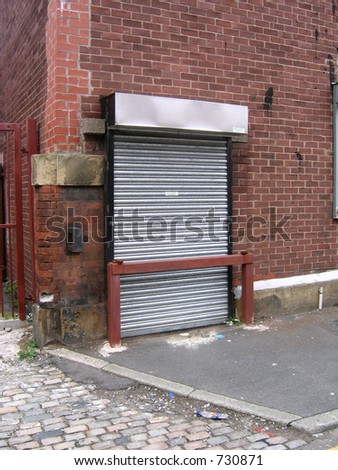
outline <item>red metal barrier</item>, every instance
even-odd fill
[[[36,119],[28,119],[26,124],[27,144],[27,158],[28,188],[29,210],[30,231],[31,249],[30,257],[31,261],[31,270],[32,300],[37,301],[38,296],[36,284],[36,264],[35,249],[34,245],[35,241],[35,228],[34,224],[35,220],[34,207],[34,188],[31,183],[32,177],[32,164],[31,166],[32,155],[37,154],[38,152],[37,123]]]
[[[7,235],[6,241],[7,269],[7,276],[9,284],[9,294],[11,306],[11,317],[15,316],[14,310],[17,309],[18,316],[20,320],[26,320],[25,301],[24,274],[24,269],[23,262],[24,258],[23,237],[22,184],[21,145],[21,128],[19,124],[0,123],[0,131],[4,132],[7,136],[4,142],[4,147],[6,151],[4,155],[4,177],[5,207],[6,221],[0,224],[0,229],[5,230]],[[2,318],[5,316],[4,297],[3,285],[1,278],[0,293]],[[9,140],[12,132],[13,138],[13,142]]]
[[[183,258],[148,261],[125,262],[116,260],[108,264],[108,340],[111,346],[119,344],[121,340],[120,286],[120,276],[122,275],[169,271],[207,268],[216,267],[242,265],[242,319],[244,323],[248,324],[253,321],[253,306],[254,302],[253,287],[253,255],[245,252],[235,255],[226,255],[205,257]]]

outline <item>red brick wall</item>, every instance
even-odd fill
[[[3,88],[0,94],[5,101],[4,120],[22,123],[24,147],[26,145],[25,122],[27,118],[36,118],[39,124],[40,142],[40,153],[81,152],[79,124],[81,116],[81,97],[89,92],[88,72],[79,68],[79,47],[89,43],[89,2],[85,0],[66,2],[58,0],[15,0],[11,2],[1,1],[1,16],[4,26],[2,32],[3,54]],[[88,218],[90,231],[97,218],[102,227],[102,188],[64,188],[53,186],[43,186],[35,190],[36,279],[38,292],[47,291],[54,294],[61,306],[95,304],[103,301],[104,287],[104,257],[103,246],[97,243],[89,236],[82,253],[74,255],[66,253],[66,241],[54,242],[51,224],[56,216],[62,219],[62,231],[66,229],[67,208],[74,208],[76,216]],[[25,251],[26,296],[34,295],[34,289],[31,283],[31,259],[30,246],[27,167],[26,156],[23,152]]]
[[[93,0],[91,14],[91,46],[81,46],[81,67],[91,73],[92,96],[82,98],[82,114],[88,117],[99,117],[99,96],[115,92],[132,92],[235,103],[249,106],[249,135],[247,144],[234,144],[233,163],[234,250],[248,249],[255,254],[256,278],[285,276],[337,268],[337,228],[331,217],[332,181],[332,118],[328,55],[335,56],[337,43],[337,19],[334,3],[317,0],[306,2],[256,0],[252,2],[179,0],[172,2],[153,0],[146,2]],[[266,94],[270,86],[274,89],[271,109],[265,109]],[[278,227],[285,222],[284,216],[290,216],[290,220],[282,226],[286,234]]]
[[[57,0],[49,0],[49,11],[48,22],[46,27],[48,72],[48,94],[46,104],[46,135],[44,141],[44,152],[48,153],[57,152],[81,151],[79,123],[81,116],[81,97],[90,94],[90,74],[79,67],[80,57],[80,48],[88,45],[90,41],[89,29],[90,25],[90,2],[86,0],[73,0],[68,2]]]
[[[67,2],[58,0],[1,1],[8,21],[2,32],[7,44],[4,50],[5,119],[23,122],[28,117],[37,117],[41,128],[41,153],[81,151],[79,120],[85,117],[100,117],[100,96],[116,92],[131,92],[225,102],[249,106],[249,142],[234,145],[233,165],[234,251],[247,248],[255,254],[256,278],[283,276],[337,268],[337,250],[336,224],[331,218],[332,180],[332,117],[328,56],[336,56],[337,18],[332,2],[313,0],[306,2],[256,0],[251,2],[211,0],[139,1],[91,0],[75,0]],[[74,205],[77,214],[87,216],[90,211],[101,214],[103,207],[101,189],[80,188],[73,193],[70,188],[42,187],[36,191],[36,212],[38,280],[40,290],[55,291],[59,299],[66,303],[101,301],[103,293],[103,246],[86,244],[83,254],[66,256],[65,245],[46,242],[48,218],[56,215],[65,216],[67,207]],[[272,109],[265,109],[266,93],[271,86],[273,90]],[[283,227],[286,233],[275,233],[284,217],[291,217]],[[92,141],[86,151],[98,151]],[[86,201],[87,193],[94,199]]]
[[[43,137],[45,130],[44,119],[45,103],[47,91],[47,65],[45,45],[45,27],[47,20],[47,14],[48,0],[32,0],[25,2],[21,0],[14,0],[10,2],[4,0],[0,0],[0,8],[1,26],[0,30],[1,42],[1,57],[2,63],[0,81],[0,96],[1,120],[8,122],[16,122],[22,125],[22,148],[26,148],[26,119],[31,118],[37,119],[41,136]],[[23,204],[25,261],[23,268],[25,273],[26,291],[26,297],[34,295],[34,288],[32,284],[32,246],[29,222],[31,213],[28,198],[29,186],[27,160],[26,154],[23,150],[22,157]],[[14,194],[12,190],[12,201],[14,205]],[[12,220],[15,220],[14,213]]]
[[[101,188],[75,188],[69,187],[43,186],[37,189],[37,207],[36,228],[37,250],[37,281],[40,292],[45,291],[52,293],[60,306],[67,306],[93,304],[94,305],[105,301],[104,296],[104,245],[98,242],[102,232],[103,204]],[[83,225],[84,237],[83,251],[79,253],[68,253],[66,249],[66,232],[68,223],[79,222]]]
[[[24,125],[26,118],[37,118],[41,126],[41,132],[43,135],[43,119],[46,95],[46,86],[47,68],[45,44],[45,27],[47,20],[47,12],[48,0],[32,0],[28,1],[16,0],[9,2],[5,0],[0,0],[0,10],[2,19],[1,38],[3,59],[1,92],[3,101],[3,120],[10,122],[18,122]]]

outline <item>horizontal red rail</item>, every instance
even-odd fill
[[[15,123],[1,123],[0,121],[0,131],[19,131],[20,129],[20,125]]]
[[[231,266],[250,263],[254,262],[251,254],[239,254],[237,255],[227,255],[204,257],[167,259],[146,261],[123,262],[123,261],[116,260],[110,263],[111,274],[116,275],[136,274],[143,273],[177,270],[198,269],[225,266]]]
[[[108,264],[108,339],[111,346],[119,344],[121,340],[121,323],[120,300],[120,276],[125,275],[178,270],[199,269],[214,267],[242,265],[242,321],[247,324],[253,322],[253,305],[254,301],[253,292],[253,255],[246,252],[240,254],[203,257],[168,259],[145,261],[137,261],[125,262],[121,260],[115,260]]]

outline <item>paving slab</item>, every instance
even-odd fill
[[[26,320],[24,321],[17,319],[10,319],[6,320],[0,319],[0,330],[7,328],[14,329],[25,328],[30,325],[29,324]]]

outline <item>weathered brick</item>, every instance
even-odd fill
[[[281,444],[277,445],[274,445],[266,447],[265,450],[284,450],[288,448]]]
[[[46,403],[41,403],[41,407],[44,409],[57,407],[61,404],[60,403],[58,400],[54,400]]]
[[[177,437],[179,438],[172,439],[168,441],[169,446],[171,447],[182,446],[187,443],[187,439],[184,437]]]
[[[107,430],[103,428],[95,428],[97,429],[93,429],[86,432],[86,435],[90,437],[91,436],[97,436],[108,433],[107,432]]]
[[[46,446],[58,444],[61,442],[62,442],[62,437],[58,436],[60,437],[52,437],[44,439],[41,441],[44,446]]]
[[[338,245],[329,202],[333,182],[331,97],[328,89],[330,64],[327,56],[337,53],[325,38],[333,38],[336,34],[336,16],[324,8],[318,8],[318,0],[290,7],[287,12],[278,4],[255,10],[255,27],[251,26],[253,12],[251,2],[240,2],[235,6],[230,2],[222,2],[215,18],[215,4],[211,2],[194,3],[193,14],[182,10],[182,4],[164,2],[153,5],[131,5],[128,0],[101,5],[102,0],[93,0],[88,15],[89,2],[76,3],[76,12],[60,8],[59,4],[37,0],[12,0],[10,9],[4,9],[2,60],[12,68],[2,73],[3,92],[0,96],[0,109],[6,121],[22,122],[34,115],[41,125],[40,152],[80,152],[84,147],[102,154],[102,141],[94,137],[81,141],[80,118],[100,118],[100,96],[109,94],[114,90],[131,93],[143,93],[249,105],[250,135],[248,142],[234,142],[232,159],[233,239],[233,252],[255,246],[255,278],[280,277],[335,269]],[[67,270],[67,255],[55,246],[51,247],[52,261],[41,250],[48,232],[45,221],[55,213],[54,201],[59,202],[58,213],[64,214],[66,206],[65,191],[49,187],[36,189],[37,276],[40,290],[55,292],[69,303],[102,298],[105,267],[102,247],[92,247],[91,258],[72,259],[74,270]],[[276,229],[276,220],[286,213],[293,217],[286,227],[291,240],[283,239]],[[84,215],[90,210],[85,198],[87,191],[83,190],[80,205]],[[98,210],[104,210],[102,191],[97,191]],[[314,14],[316,19],[318,37],[314,39],[308,32],[314,30]],[[304,96],[304,83],[309,85],[311,92]],[[13,16],[21,19],[14,24],[9,20]],[[274,92],[269,102],[268,92],[271,86]],[[323,65],[320,73],[314,62]],[[268,210],[277,207],[275,216]],[[64,34],[55,34],[61,27]],[[324,71],[328,80],[321,80]],[[26,90],[23,95],[16,90]],[[27,169],[22,174],[27,178]]]
[[[32,435],[36,434],[41,433],[42,429],[40,426],[36,426],[28,429],[23,429],[16,432],[17,436],[25,436]]]
[[[111,426],[107,426],[107,431],[110,432],[123,430],[128,428],[127,424],[123,423],[119,423],[121,424],[116,424]]]
[[[146,441],[148,437],[147,433],[141,433],[143,434],[138,434],[131,436],[130,440],[133,442]]]
[[[210,435],[208,432],[204,431],[202,432],[200,432],[192,434],[187,434],[186,436],[189,441],[195,441],[200,440],[207,439],[211,436]]]
[[[11,389],[10,387],[9,389],[5,390],[7,389],[4,390],[3,395],[5,397],[11,397],[17,394],[22,392],[23,391],[19,388]]]
[[[82,447],[83,446],[96,444],[96,443],[100,442],[98,437],[92,436],[93,437],[88,437],[79,441],[78,440],[78,445]]]
[[[147,431],[145,427],[139,427],[137,428],[129,428],[121,431],[121,434],[124,436],[130,436],[142,433]]]
[[[275,437],[271,437],[265,440],[269,445],[273,445],[282,444],[288,441],[287,440],[285,437],[281,436],[273,436]]]
[[[18,410],[18,408],[11,406],[6,407],[0,408],[0,415],[10,414],[12,413],[16,413]]]
[[[73,426],[67,427],[63,429],[64,433],[68,434],[77,433],[85,431],[89,430],[88,429],[88,427],[84,425],[80,425],[76,426]]]
[[[234,440],[239,439],[245,437],[246,437],[250,434],[249,433],[247,430],[243,430],[241,431],[235,431],[228,434],[229,439]]]
[[[68,442],[64,442],[57,444],[56,444],[52,447],[56,450],[60,450],[73,449],[76,447],[76,442],[74,441],[70,441]]]
[[[86,435],[82,432],[78,432],[80,433],[74,433],[66,435],[64,437],[66,441],[76,440],[77,441],[86,438]]]
[[[149,444],[155,444],[163,442],[166,442],[168,439],[167,435],[159,435],[161,436],[153,437],[148,439]]]
[[[198,440],[198,441],[189,442],[182,447],[187,450],[194,450],[203,449],[207,447],[207,445],[205,441]]]
[[[247,450],[261,450],[267,448],[268,446],[265,442],[259,441],[251,443],[248,447],[247,445],[245,448]]]
[[[259,441],[266,439],[270,438],[269,437],[267,434],[263,433],[256,433],[252,435],[250,435],[246,437],[248,441],[253,443]]]
[[[18,393],[13,396],[13,400],[20,400],[24,399],[32,397],[31,396],[31,395],[27,393]]]
[[[20,444],[15,446],[17,450],[27,450],[36,449],[40,447],[40,445],[38,442],[34,441],[30,441],[23,444]]]
[[[246,440],[242,438],[243,439],[238,439],[234,441],[229,442],[225,444],[226,448],[231,449],[239,449],[246,445],[247,443],[247,441]]]
[[[224,443],[229,441],[229,439],[225,436],[217,436],[215,437],[210,437],[207,441],[208,445],[211,446],[216,446],[224,444]]]
[[[46,419],[52,418],[52,415],[49,413],[41,413],[39,414],[34,414],[26,416],[23,418],[23,422],[35,422],[40,423],[40,422],[45,420]]]
[[[226,435],[227,435],[234,431],[229,425],[228,427],[224,427],[216,428],[216,429],[212,431],[215,436]]]
[[[14,446],[18,444],[22,444],[30,441],[33,439],[29,436],[22,436],[20,437],[13,437],[9,439],[8,440],[9,445]]]
[[[114,441],[110,440],[105,442],[101,442],[92,445],[92,449],[97,450],[112,449],[116,449],[116,447],[114,445]]]
[[[164,428],[159,428],[161,429],[154,429],[149,431],[148,433],[150,437],[156,437],[164,435],[168,433],[168,430]]]
[[[299,449],[301,447],[306,445],[307,444],[304,440],[300,439],[296,439],[298,440],[293,440],[285,443],[285,446],[289,448],[290,450]]]
[[[143,446],[143,450],[164,450],[168,449],[168,445],[164,443],[156,443],[158,444],[154,444],[146,445],[144,448]]]

